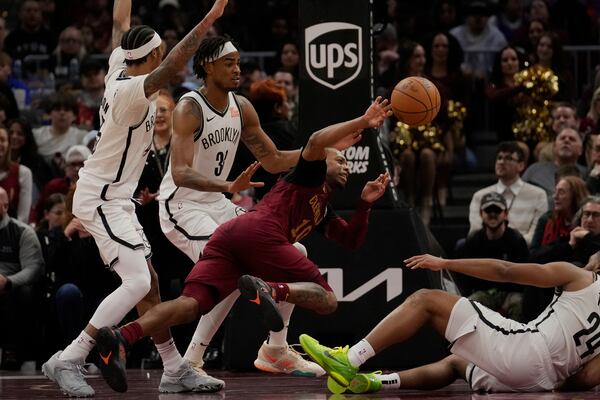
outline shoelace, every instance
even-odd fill
[[[297,354],[301,356],[307,356],[307,353],[306,353],[296,350],[296,348],[302,349],[301,345],[298,343],[299,344],[294,344],[288,345],[288,349]]]
[[[347,345],[343,347],[339,346],[335,347],[332,349],[331,349],[330,353],[332,356],[340,354],[345,354],[347,353],[349,349],[349,345]]]

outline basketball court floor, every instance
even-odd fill
[[[144,400],[225,400],[356,400],[373,399],[416,400],[442,399],[455,400],[501,400],[518,399],[563,400],[570,399],[577,400],[600,399],[598,388],[594,391],[573,393],[483,394],[471,393],[466,383],[456,383],[442,390],[425,392],[404,390],[393,391],[362,395],[345,394],[333,395],[327,391],[325,378],[314,379],[293,377],[255,372],[236,373],[220,371],[208,371],[213,375],[226,381],[227,387],[220,392],[211,394],[159,394],[157,390],[161,375],[161,370],[128,369],[129,389],[126,393],[116,393],[107,386],[101,376],[93,375],[88,377],[88,381],[96,391],[95,399]],[[0,400],[27,399],[53,399],[66,398],[55,385],[38,372],[36,376],[0,371]]]

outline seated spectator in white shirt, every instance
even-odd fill
[[[56,93],[50,97],[49,103],[50,125],[37,128],[33,130],[34,137],[38,147],[39,154],[44,158],[46,162],[56,167],[60,168],[64,162],[64,157],[68,149],[74,145],[82,144],[83,140],[87,133],[87,130],[80,129],[72,125],[77,118],[78,106],[76,99],[70,94],[66,93]]]
[[[529,245],[533,236],[538,220],[548,209],[546,195],[542,189],[521,180],[520,175],[525,166],[523,151],[515,141],[500,143],[496,153],[495,172],[498,179],[497,183],[479,190],[474,194],[470,204],[469,219],[470,225],[469,234],[481,228],[482,224],[480,209],[481,199],[484,194],[493,191],[503,195],[506,200],[510,217],[508,226],[520,232]]]

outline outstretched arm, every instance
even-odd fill
[[[261,164],[264,169],[273,174],[287,171],[296,165],[300,154],[300,150],[286,151],[278,150],[273,142],[261,127],[258,115],[254,107],[249,100],[241,96],[236,96],[237,99],[240,104],[241,110],[244,117],[244,125],[241,134],[241,139],[255,157]]]
[[[144,89],[147,97],[153,94],[162,88],[166,86],[170,78],[178,72],[193,55],[199,46],[206,33],[215,21],[222,15],[228,0],[216,0],[213,6],[204,19],[191,30],[171,51],[159,66],[147,76],[144,82]]]
[[[335,147],[339,149],[343,149],[349,147],[358,142],[362,138],[361,133],[364,129],[380,127],[386,118],[392,115],[391,107],[387,99],[377,98],[369,107],[362,116],[354,119],[329,126],[322,129],[312,134],[303,152],[303,158],[308,161],[312,161],[321,160],[326,158],[325,149],[328,147]]]
[[[130,29],[131,0],[115,0],[113,8],[113,17],[112,40],[112,50],[120,46],[122,37],[124,33]]]
[[[426,254],[411,257],[405,261],[406,265],[412,269],[424,268],[436,271],[444,269],[491,281],[502,282],[508,282],[539,287],[543,288],[560,286],[568,290],[577,290],[585,287],[591,283],[591,274],[567,262],[556,262],[547,264],[515,263],[494,259],[463,259],[447,260]]]
[[[585,364],[580,370],[568,378],[558,390],[561,391],[582,391],[591,389],[600,384],[600,356],[596,356]]]
[[[171,140],[171,171],[175,185],[207,192],[228,192],[232,193],[252,187],[261,187],[265,183],[249,181],[260,165],[256,162],[252,164],[233,182],[206,178],[193,168],[194,146],[194,135],[202,126],[202,112],[199,106],[191,99],[184,98],[177,105],[173,114],[173,132]],[[218,164],[215,160],[215,169]]]

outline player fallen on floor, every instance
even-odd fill
[[[386,317],[363,339],[353,346],[328,348],[306,334],[300,336],[301,345],[313,360],[322,366],[329,374],[328,385],[333,392],[373,393],[381,389],[410,389],[433,390],[444,387],[461,378],[468,382],[472,390],[494,392],[532,392],[558,390],[589,390],[600,383],[600,281],[596,272],[585,270],[566,262],[555,262],[546,264],[514,263],[493,259],[466,259],[448,260],[428,255],[418,255],[405,260],[406,266],[414,269],[447,270],[497,282],[508,282],[545,288],[556,287],[555,297],[549,306],[534,320],[525,324],[508,319],[474,301],[440,290],[422,289],[414,293]],[[401,343],[415,336],[424,325],[429,326],[447,339],[453,354],[435,363],[391,374],[371,373],[359,374],[360,365],[393,344]]]

